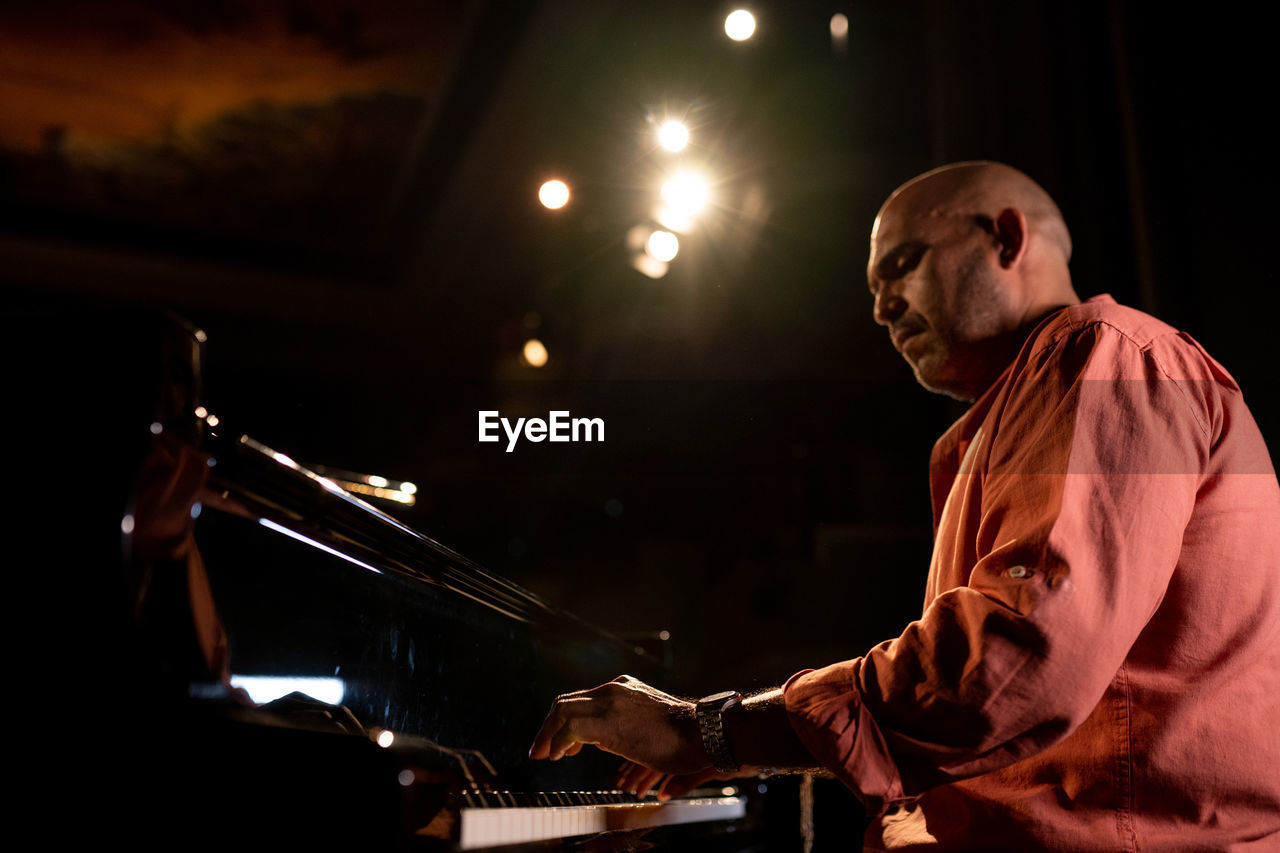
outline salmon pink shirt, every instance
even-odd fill
[[[866,850],[1280,851],[1280,488],[1264,442],[1233,378],[1187,335],[1102,295],[1056,312],[1040,323],[1002,377],[937,442],[930,462],[935,540],[922,617],[862,657],[794,675],[784,688],[791,723],[810,751],[858,795],[872,815]]]

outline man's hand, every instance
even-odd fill
[[[703,746],[696,721],[694,703],[671,696],[634,678],[625,675],[592,689],[562,695],[556,699],[529,752],[530,758],[555,760],[578,753],[585,743],[615,754],[660,776],[668,774],[683,776],[710,770],[712,766]]]

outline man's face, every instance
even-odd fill
[[[982,228],[978,217],[891,203],[880,214],[873,230],[867,277],[874,300],[873,314],[877,323],[888,327],[893,344],[912,367],[918,381],[930,390],[963,399],[975,399],[1003,369],[1002,352],[995,339],[1017,327],[1018,319],[1011,292],[998,262],[998,249],[990,232]]]

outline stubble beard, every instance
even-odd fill
[[[965,401],[976,400],[1005,366],[991,364],[991,347],[1006,330],[1002,326],[1008,314],[1008,295],[1002,282],[990,271],[984,249],[976,249],[962,261],[955,278],[963,283],[945,310],[952,321],[945,326],[934,324],[930,330],[926,348],[911,364],[918,383],[930,391]]]

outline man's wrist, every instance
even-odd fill
[[[729,745],[724,722],[726,717],[742,705],[742,695],[734,691],[725,691],[701,698],[695,703],[695,714],[703,746],[712,765],[718,771],[724,773],[736,773],[741,767]]]

